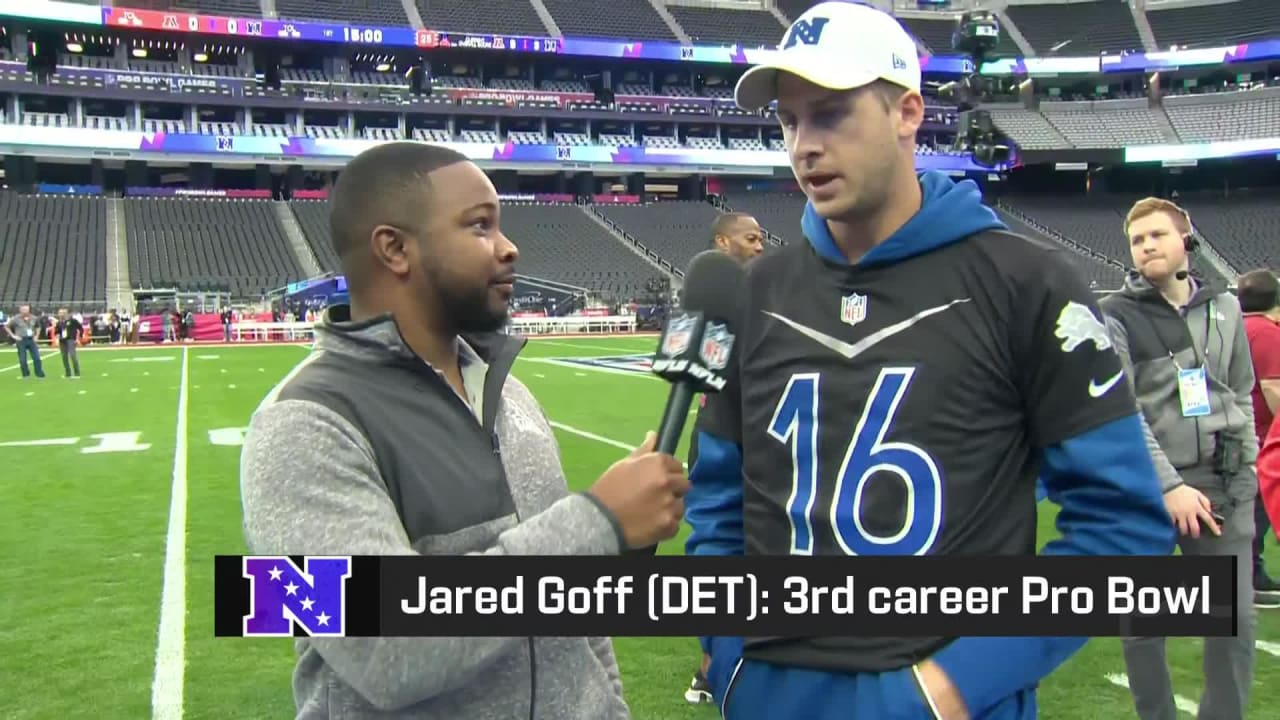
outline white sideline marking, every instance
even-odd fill
[[[185,620],[185,554],[187,499],[188,353],[185,347],[182,354],[182,369],[176,417],[175,442],[170,511],[167,531],[158,637],[151,704],[153,720],[180,720],[183,716]]]
[[[1255,648],[1276,657],[1280,657],[1280,643],[1261,640],[1255,640]]]
[[[1198,704],[1195,702],[1184,697],[1174,694],[1174,701],[1177,709],[1192,716],[1196,716],[1198,712]],[[1128,690],[1129,686],[1127,675],[1122,673],[1108,673],[1105,677],[1110,682],[1115,685],[1122,687]]]

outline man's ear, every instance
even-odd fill
[[[373,228],[370,238],[370,249],[375,266],[380,266],[397,275],[407,274],[410,266],[408,255],[409,250],[407,246],[410,241],[404,232],[397,228],[387,225],[378,225]]]

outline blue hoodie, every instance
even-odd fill
[[[1036,494],[1062,506],[1057,520],[1061,537],[1045,545],[1045,555],[1157,555],[1171,553],[1175,534],[1167,519],[1136,409],[1134,415],[1107,423],[1044,450]],[[974,719],[1036,718],[1035,686],[1088,641],[1083,637],[962,637],[940,650],[932,658],[950,677]],[[693,530],[685,547],[689,555],[743,555],[741,447],[703,431],[698,435],[699,455],[689,475],[693,487],[685,499],[686,517]],[[859,266],[895,263],[991,229],[1006,229],[992,210],[982,204],[979,189],[972,181],[955,182],[939,172],[921,174],[922,207],[903,227],[860,259]],[[742,638],[702,638],[702,647],[714,657],[708,679],[720,704],[733,673],[735,718],[758,702],[777,709],[790,696],[834,693],[835,675],[794,668],[777,668],[748,663],[735,667],[742,650]],[[837,694],[848,698],[839,716],[919,717],[924,710],[909,667],[895,672],[850,676]],[[835,243],[824,220],[807,203],[802,220],[804,234],[818,254],[835,262],[848,262]],[[1131,498],[1133,503],[1116,503],[1115,497]]]

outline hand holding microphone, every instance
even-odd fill
[[[684,512],[683,498],[690,486],[681,462],[675,456],[695,392],[717,392],[724,387],[734,341],[730,323],[742,275],[740,264],[719,251],[705,251],[694,258],[685,276],[682,308],[672,314],[663,333],[653,364],[654,373],[673,383],[657,434],[649,433],[644,443],[626,458],[612,465],[589,491],[613,513],[620,525],[629,550],[644,549],[654,552],[656,544],[677,534]]]
[[[650,547],[677,534],[683,514],[683,497],[690,487],[681,462],[670,454],[655,452],[656,433],[650,432],[641,446],[637,448],[627,457],[613,464],[588,491],[611,511],[620,525],[627,547],[622,550]]]

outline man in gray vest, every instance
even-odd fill
[[[331,194],[331,233],[349,285],[350,304],[330,307],[315,328],[314,350],[266,398],[252,417],[242,456],[241,479],[245,537],[251,553],[274,555],[614,555],[655,544],[677,533],[688,483],[679,460],[654,451],[654,437],[608,469],[586,493],[568,492],[552,428],[535,398],[510,372],[526,340],[497,332],[506,320],[518,250],[501,232],[497,191],[481,169],[453,150],[418,143],[386,143],[364,152],[345,167]],[[603,637],[316,638],[300,639],[293,683],[298,718],[609,720],[629,717],[611,641]]]
[[[45,377],[36,336],[38,332],[38,320],[31,314],[30,305],[21,305],[18,314],[11,318],[4,326],[8,334],[17,344],[21,376],[26,379],[32,374],[28,366],[28,354],[30,356],[35,376],[40,379]]]

